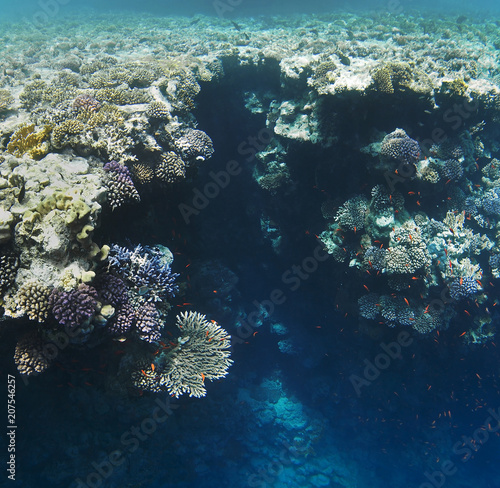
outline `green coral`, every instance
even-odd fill
[[[33,159],[38,160],[45,156],[49,150],[49,145],[47,141],[50,135],[52,128],[48,125],[44,126],[39,132],[35,132],[35,125],[33,124],[21,126],[12,136],[7,147],[7,152],[17,157],[21,157],[26,154]]]

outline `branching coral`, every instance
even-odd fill
[[[129,202],[140,201],[140,196],[134,185],[130,172],[126,166],[115,161],[111,161],[104,166],[104,169],[107,173],[106,185],[108,188],[108,200],[112,210],[114,210]]]
[[[45,346],[44,342],[37,332],[29,332],[20,339],[17,344],[15,349],[14,358],[15,363],[18,370],[21,374],[29,376],[41,373],[49,367],[50,363],[50,356],[49,351]]]
[[[51,292],[50,288],[37,281],[28,281],[21,286],[16,296],[16,300],[20,309],[27,315],[29,319],[42,323],[47,319],[49,311],[49,299]]]
[[[94,315],[97,309],[97,291],[92,287],[85,284],[80,284],[77,289],[67,291],[55,289],[52,292],[49,299],[49,305],[54,316],[59,324],[74,329],[88,324]]]
[[[230,335],[216,323],[207,321],[205,315],[194,312],[180,314],[177,318],[177,325],[182,334],[178,341],[178,346],[171,352],[166,354],[164,358],[160,358],[161,377],[159,383],[173,396],[177,398],[185,393],[195,397],[205,396],[206,392],[204,383],[206,378],[212,380],[226,377],[228,368],[233,362],[230,358]]]
[[[385,136],[381,144],[380,155],[385,158],[396,160],[405,164],[414,164],[418,161],[420,154],[420,150],[419,143],[409,137],[403,129],[396,129],[396,130]]]
[[[161,301],[170,296],[174,296],[178,289],[175,280],[179,275],[171,271],[170,264],[159,251],[148,247],[143,247],[139,245],[133,250],[115,245],[113,245],[109,254],[109,260],[111,269],[122,276],[125,281],[130,283],[138,296],[138,301]]]
[[[161,159],[155,169],[155,176],[160,182],[167,183],[175,183],[175,182],[185,178],[186,172],[186,165],[182,158],[180,158],[175,152],[169,151],[171,152],[161,154]]]

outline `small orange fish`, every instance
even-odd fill
[[[463,311],[469,316],[471,316],[471,314],[466,310]]]
[[[202,372],[201,374],[203,383],[205,380],[205,376]]]
[[[410,305],[408,300],[405,296],[404,299],[405,303],[409,306]]]
[[[461,337],[465,335],[466,333],[466,331],[465,331],[458,336]]]
[[[148,376],[147,375],[144,370],[141,370],[141,372],[144,376]]]
[[[370,292],[369,287],[368,289],[367,285],[364,284],[363,287],[369,292]]]
[[[153,373],[155,371],[155,367],[154,363],[151,363],[151,368]]]

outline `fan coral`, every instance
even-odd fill
[[[37,281],[29,281],[21,286],[16,296],[16,300],[20,309],[27,315],[29,319],[40,322],[44,322],[48,316],[49,308],[49,299],[51,292],[50,288]]]
[[[410,138],[403,129],[396,129],[396,130],[385,136],[381,144],[380,155],[388,159],[393,159],[405,164],[415,164],[418,160],[420,156],[420,147],[418,142]]]
[[[202,131],[194,129],[188,129],[183,134],[176,142],[176,144],[180,151],[184,159],[189,160],[205,161],[211,157],[214,151],[212,141],[206,133]]]
[[[104,165],[104,169],[107,173],[106,185],[108,189],[108,200],[113,211],[128,202],[135,201],[140,201],[140,196],[135,187],[129,170],[126,166],[115,161],[112,161]]]
[[[167,361],[159,367],[162,372],[160,383],[171,395],[177,398],[184,393],[189,393],[189,396],[200,397],[205,396],[206,392],[204,384],[205,379],[218,379],[226,376],[228,368],[233,362],[230,358],[230,335],[216,323],[207,321],[205,315],[194,312],[180,314],[177,318],[177,325],[182,334],[178,341],[178,346],[171,352],[166,354],[165,358],[160,358],[160,362]]]
[[[77,289],[66,291],[55,289],[52,292],[49,299],[49,305],[56,320],[62,325],[73,329],[89,323],[96,311],[97,305],[97,291],[92,287],[85,284],[80,284]]]
[[[29,332],[19,340],[15,348],[14,359],[16,366],[19,372],[24,375],[32,375],[41,373],[49,367],[50,363],[50,359],[42,339],[37,332]]]

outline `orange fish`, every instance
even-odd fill
[[[203,383],[205,380],[205,376],[202,372],[201,374]]]
[[[409,306],[410,305],[408,300],[405,296],[404,299],[405,303]]]
[[[153,372],[155,371],[155,367],[154,363],[151,363],[151,368]]]

